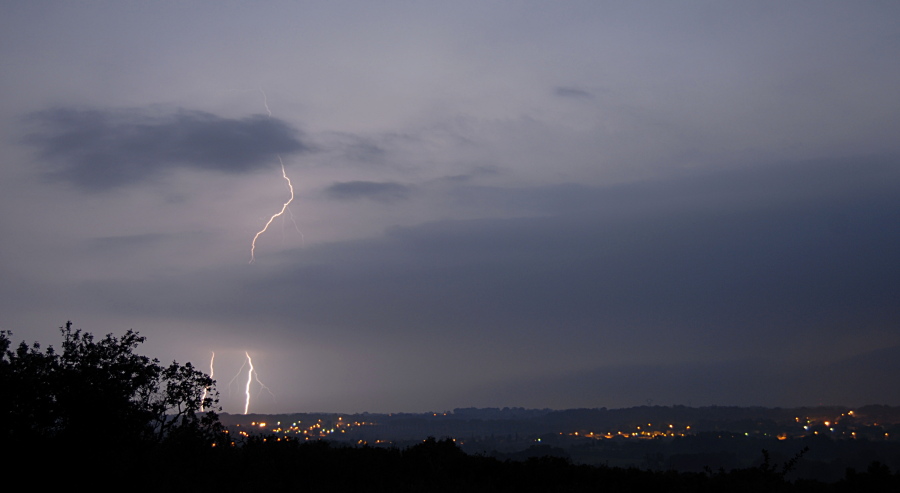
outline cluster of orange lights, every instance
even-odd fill
[[[652,423],[647,423],[646,426],[635,426],[633,430],[601,433],[578,431],[567,433],[570,436],[599,439],[627,438],[648,439],[660,437],[682,437],[693,434],[689,425],[683,427],[670,424],[655,428]],[[841,420],[847,418],[856,418],[854,411],[849,411],[833,419],[829,418],[805,418],[795,417],[795,422],[802,425],[804,431],[793,436],[802,436],[810,434],[819,435],[821,431],[857,439],[857,432],[850,429],[842,429],[836,428]],[[773,436],[779,440],[787,440],[791,435],[786,431]],[[885,431],[884,436],[885,440],[890,438],[890,434]],[[744,432],[745,437],[758,433]],[[878,423],[872,423],[873,426],[878,426]],[[770,436],[767,432],[761,434]],[[565,435],[561,431],[559,435]]]
[[[250,427],[257,429],[249,431],[237,430],[236,434],[248,439],[253,431],[271,433],[273,437],[263,438],[263,441],[272,440],[279,441],[297,439],[301,436],[306,440],[334,437],[362,427],[377,426],[377,423],[361,421],[345,421],[339,416],[337,420],[329,423],[319,419],[305,424],[301,421],[285,424],[278,422],[271,426],[265,422],[251,422]],[[667,424],[654,426],[651,422],[644,425],[638,425],[629,430],[598,432],[580,430],[568,433],[558,432],[562,435],[599,440],[606,439],[648,439],[672,437],[685,437],[695,433],[690,425]],[[746,436],[755,435],[771,436],[779,440],[784,440],[794,437],[823,434],[827,433],[854,439],[859,435],[846,423],[839,429],[838,424],[844,419],[857,417],[853,410],[832,419],[828,418],[795,417],[794,421],[804,429],[795,433],[784,431],[776,434],[762,433],[758,431],[742,433]],[[379,439],[372,442],[377,445],[389,445],[394,443],[390,440]],[[369,445],[368,441],[359,439],[357,445]],[[871,431],[860,431],[862,435],[871,437]],[[446,413],[431,413],[435,416],[446,416]],[[883,432],[884,439],[890,439],[889,433]],[[870,423],[877,427],[879,423]],[[540,437],[534,440],[540,442]]]
[[[349,430],[364,426],[371,426],[375,423],[360,421],[344,421],[342,417],[338,417],[338,421],[329,426],[321,418],[310,424],[305,424],[301,421],[294,422],[289,425],[278,422],[274,425],[270,426],[265,422],[251,422],[251,426],[267,431],[274,434],[283,434],[284,439],[292,435],[303,435],[307,441],[311,438],[322,438],[345,433]]]
[[[847,429],[836,429],[843,418],[856,418],[857,416],[852,410],[832,419],[822,420],[821,423],[827,430],[830,434],[837,434],[855,439],[859,436],[856,431],[851,431]],[[803,428],[806,432],[812,430],[814,435],[819,435],[821,430],[813,429],[819,426],[816,418],[805,417]],[[889,439],[890,435],[887,431],[883,435],[884,439]],[[797,416],[794,421],[801,423],[801,419]],[[876,427],[880,425],[876,422],[872,422],[872,426]],[[873,435],[869,434],[870,439]]]
[[[685,436],[690,434],[691,426],[679,427],[676,430],[676,425],[670,424],[658,429],[653,429],[652,423],[647,423],[646,427],[636,425],[634,431],[623,431],[599,433],[579,431],[569,433],[570,436],[582,437],[596,439],[630,438],[647,439],[662,437],[668,437]]]

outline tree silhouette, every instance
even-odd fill
[[[158,361],[133,352],[146,339],[130,329],[121,338],[109,334],[97,341],[90,333],[72,329],[72,323],[68,322],[60,329],[63,337],[62,352],[57,354],[51,346],[43,351],[37,342],[29,346],[24,342],[12,351],[9,331],[0,332],[0,389],[4,397],[0,409],[8,417],[0,426],[5,439],[15,442],[46,440],[77,443],[83,446],[97,444],[108,447],[118,444],[155,443],[192,440],[208,443],[219,436],[221,429],[214,407],[217,403],[216,392],[209,392],[209,397],[203,398],[204,389],[213,389],[214,381],[189,363],[182,365],[175,362],[164,368]]]

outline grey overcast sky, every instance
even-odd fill
[[[58,327],[68,320],[97,335],[135,329],[148,338],[141,353],[207,368],[213,350],[224,411],[243,412],[246,351],[271,394],[253,384],[250,412],[333,411],[434,411],[470,406],[560,408],[655,404],[776,406],[879,403],[900,405],[900,70],[900,3],[887,1],[785,1],[125,2],[6,2],[0,4],[0,325],[15,339],[59,345]],[[251,264],[251,239],[290,197],[281,162],[296,194],[290,208],[258,238]]]

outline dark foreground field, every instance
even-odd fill
[[[430,438],[417,445],[404,449],[342,446],[323,441],[299,443],[253,438],[241,446],[204,448],[192,447],[121,447],[96,449],[47,443],[45,448],[20,449],[7,464],[8,477],[17,476],[36,486],[69,490],[78,487],[89,487],[95,490],[148,491],[318,492],[323,491],[421,492],[519,492],[523,491],[568,492],[670,491],[675,492],[845,492],[900,491],[900,475],[874,462],[864,471],[846,470],[844,479],[833,483],[785,479],[785,473],[793,464],[772,464],[764,461],[759,467],[698,473],[682,473],[598,466],[574,465],[564,459],[551,457],[531,458],[525,461],[506,461],[462,452],[451,439],[437,440]]]

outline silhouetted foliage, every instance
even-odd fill
[[[75,443],[83,447],[129,444],[197,441],[207,443],[218,438],[221,427],[213,407],[218,403],[214,393],[203,399],[204,390],[213,388],[215,381],[189,364],[162,366],[159,361],[133,352],[145,339],[129,329],[121,338],[109,334],[98,340],[88,333],[73,329],[70,321],[60,328],[63,337],[62,350],[59,354],[51,346],[42,351],[38,342],[28,346],[24,341],[13,351],[9,332],[0,332],[0,389],[3,395],[2,410],[5,418],[0,425],[6,443],[32,443],[49,440],[55,443]]]

